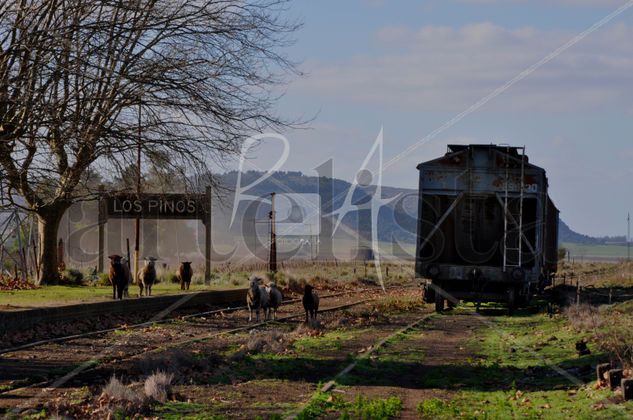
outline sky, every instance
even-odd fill
[[[626,234],[626,215],[633,207],[633,7],[614,13],[623,5],[633,6],[633,1],[622,0],[319,0],[294,0],[288,16],[302,20],[303,26],[295,35],[296,43],[285,51],[305,75],[291,78],[277,109],[284,117],[310,120],[304,129],[284,131],[290,149],[280,170],[299,170],[309,175],[316,175],[314,168],[333,158],[334,176],[351,182],[382,129],[384,161],[392,161],[383,174],[383,185],[417,188],[417,164],[444,154],[448,143],[506,143],[525,147],[531,162],[547,169],[551,195],[566,222],[577,231],[596,236]],[[247,169],[266,169],[282,155],[282,142],[271,138],[249,154]]]

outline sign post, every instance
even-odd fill
[[[205,249],[204,253],[205,263],[205,282],[210,282],[211,271],[211,187],[207,187],[204,194],[126,194],[108,195],[104,193],[102,186],[100,190],[99,217],[99,253],[98,270],[103,273],[104,265],[103,261],[105,253],[104,238],[104,226],[108,219],[112,218],[125,219],[164,219],[187,220],[201,220],[205,226]]]

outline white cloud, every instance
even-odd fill
[[[427,26],[417,29],[399,26],[383,28],[375,34],[379,52],[372,55],[358,55],[337,62],[319,63],[305,63],[311,75],[296,82],[293,88],[308,94],[366,104],[377,104],[424,111],[461,111],[508,81],[568,41],[577,34],[557,31],[542,31],[530,27],[509,29],[485,22],[456,28],[445,26]],[[633,28],[622,24],[614,24],[589,36],[492,101],[485,109],[553,112],[582,110],[621,106],[630,110],[630,98],[633,94]]]

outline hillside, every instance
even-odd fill
[[[382,195],[384,199],[397,198],[381,208],[378,217],[378,236],[380,241],[390,241],[394,239],[409,244],[414,243],[415,237],[417,206],[417,191],[413,189],[390,187],[382,187]],[[283,193],[306,193],[317,194],[320,186],[323,189],[331,188],[331,207],[327,206],[323,208],[339,209],[343,204],[351,184],[345,180],[314,177],[305,175],[300,172],[276,172],[270,177],[244,193],[255,196],[266,196],[272,192]],[[617,242],[625,242],[625,238],[611,237],[596,238],[573,231],[561,218],[559,236],[560,242],[588,245],[598,245]],[[362,236],[369,237],[371,228],[369,218],[361,218],[360,224],[357,210],[346,215],[342,222],[347,228],[360,232]],[[353,195],[352,204],[362,204],[368,200],[375,187],[357,188]],[[250,171],[242,174],[241,186],[247,186],[261,178],[262,172]],[[237,172],[229,172],[220,176],[222,183],[229,189],[234,189],[237,181]],[[233,197],[232,193],[227,193],[227,201],[232,203]],[[245,209],[241,205],[239,215]],[[327,197],[329,193],[324,193],[323,197]]]

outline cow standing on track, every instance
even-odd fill
[[[124,268],[122,262],[122,257],[118,255],[112,255],[108,257],[110,259],[109,280],[113,288],[113,299],[123,299],[124,291],[126,287],[127,279]]]
[[[303,306],[305,311],[306,319],[306,324],[308,324],[311,320],[316,322],[319,305],[319,297],[317,293],[311,285],[306,284],[304,290],[304,295],[302,299]]]
[[[143,296],[143,292],[145,291],[146,296],[151,296],[151,289],[157,278],[157,275],[155,266],[155,262],[158,258],[150,257],[145,261],[145,266],[139,271],[138,276],[139,296]]]
[[[276,321],[277,310],[283,300],[283,296],[280,290],[277,287],[275,282],[271,282],[266,289],[269,295],[268,316],[267,318],[271,318]]]
[[[249,288],[247,294],[247,304],[249,311],[249,322],[252,321],[252,314],[254,309],[256,313],[256,319],[259,323],[259,312],[262,308],[266,317],[266,312],[268,307],[269,301],[269,296],[267,292],[265,287],[259,285],[261,278],[257,277],[251,277]]]
[[[176,274],[177,278],[179,281],[181,290],[189,290],[193,274],[193,271],[191,266],[191,262],[182,262]]]

